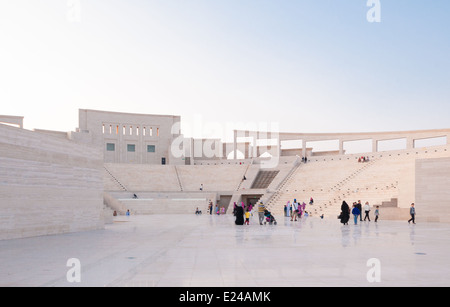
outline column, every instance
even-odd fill
[[[281,157],[282,153],[281,144],[281,140],[279,136],[278,141],[278,157]]]
[[[249,156],[252,158],[258,157],[257,154],[257,143],[258,135],[257,131],[251,131],[248,136],[251,137],[251,153],[249,153]]]
[[[406,142],[406,149],[413,149],[414,147],[414,139],[411,137],[407,137]]]
[[[343,139],[339,139],[339,155],[343,155],[344,153],[344,148],[343,143],[344,143]]]
[[[378,152],[378,140],[374,139],[372,139],[372,152],[374,153]]]
[[[233,157],[235,161],[237,158],[237,132],[238,131],[234,130],[234,136],[233,145],[234,153],[234,157]]]
[[[302,139],[302,157],[306,157],[306,140],[304,139]]]

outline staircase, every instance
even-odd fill
[[[389,201],[384,201],[381,203],[381,207],[398,207],[398,198],[391,198],[391,200]]]
[[[112,179],[112,180],[115,184],[119,186],[119,188],[123,191],[128,191],[126,187],[105,167],[107,166],[104,166],[105,171],[110,175],[110,179]]]
[[[275,192],[273,193],[269,193],[269,195],[268,196],[264,195],[263,196],[260,200],[261,201],[265,204],[266,208],[273,210],[273,208],[277,202],[278,198],[279,199],[283,189],[290,184],[292,180],[298,171],[298,168],[299,170],[301,164],[297,163],[291,170],[286,177],[278,186]],[[265,198],[263,197],[266,196]]]
[[[253,189],[267,189],[279,172],[278,170],[272,171],[264,171],[260,170],[257,175],[256,178],[251,187]]]
[[[177,167],[175,165],[174,167],[177,179],[179,185],[180,191],[183,191],[183,187],[181,181],[178,171]]]
[[[251,164],[252,163],[248,164],[246,168],[245,169],[244,174],[243,172],[242,178],[237,187],[236,190],[236,191],[240,191],[238,190],[240,189],[242,184],[244,181],[244,179],[243,178],[246,177],[247,172]]]
[[[317,215],[322,214],[332,216],[339,214],[342,201],[345,200],[351,205],[353,201],[360,199],[366,201],[365,195],[370,192],[350,188],[351,185],[358,186],[360,185],[359,181],[367,180],[363,175],[378,162],[373,158],[371,161],[356,165],[352,164],[342,165],[317,162],[323,164],[310,164],[306,166],[305,171],[299,172],[297,167],[283,183],[280,187],[269,200],[268,204],[274,214],[284,214],[284,206],[288,201],[292,202],[295,197],[298,201],[308,203],[311,196],[314,198],[314,205],[307,205],[306,209],[310,214]],[[378,199],[377,203],[371,202],[370,205],[381,204],[381,198],[385,196],[385,200],[389,200],[396,193],[397,183],[391,183],[379,188],[376,187],[371,191],[373,199]],[[330,167],[328,175],[314,177],[315,174],[327,174],[326,167]],[[341,172],[343,177],[339,178]],[[351,171],[345,174],[347,170]],[[368,178],[369,183],[371,178]]]

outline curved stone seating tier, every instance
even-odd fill
[[[285,204],[294,199],[307,203],[312,196],[315,201],[313,206],[307,206],[307,210],[314,214],[334,217],[339,214],[341,202],[345,199],[350,206],[354,201],[361,200],[363,204],[368,201],[371,206],[379,205],[383,207],[383,213],[392,212],[391,216],[396,216],[404,206],[399,208],[399,204],[405,204],[404,195],[414,199],[415,166],[416,160],[449,156],[449,146],[439,146],[431,148],[376,153],[369,156],[370,162],[359,163],[357,159],[358,155],[349,155],[313,157],[305,164],[282,163],[275,169],[280,171],[268,187],[262,199],[274,214],[281,215]],[[203,192],[217,193],[222,191],[243,193],[247,189],[251,192],[251,185],[261,169],[257,164],[241,165],[237,164],[197,165],[151,165],[105,164],[104,179],[105,191],[119,191],[160,192],[164,193],[179,192],[198,192],[203,183]],[[154,200],[147,200],[147,205],[143,205],[144,201],[126,201],[127,205],[137,212],[145,213],[156,212]],[[198,206],[206,207],[205,199],[197,203],[192,199],[192,206],[177,210],[191,212]],[[172,207],[167,200],[159,202],[167,202],[165,211]],[[175,203],[174,208],[182,202]],[[242,181],[244,175],[248,178]]]
[[[119,164],[105,163],[104,184],[106,191],[160,191],[164,192],[183,191],[199,191],[202,184],[203,186],[203,191],[233,191],[237,190],[248,167],[247,165],[217,165],[189,166],[183,165],[179,166],[167,165],[147,165],[125,164]]]
[[[180,191],[180,187],[177,178],[176,172],[174,166],[166,165],[154,165],[132,164],[121,164],[105,163],[106,174],[104,173],[106,179],[104,183],[105,185],[105,190],[109,191],[122,190],[117,183],[118,182],[122,185],[129,191]],[[111,177],[116,178],[116,182]]]
[[[241,182],[248,167],[248,165],[182,165],[180,166],[176,166],[179,177],[184,191],[199,191],[201,185],[203,185],[203,191],[236,191]]]
[[[107,195],[109,199],[109,202],[115,202],[108,205],[119,214],[124,215],[128,209],[131,214],[194,214],[197,207],[202,213],[206,213],[208,209],[208,205],[210,201],[215,204],[218,196],[213,192],[151,192],[141,191],[127,192],[123,192],[108,192]],[[138,198],[133,198],[135,193]]]
[[[308,163],[301,165],[270,201],[268,205],[274,214],[284,215],[284,206],[289,200],[292,204],[294,199],[308,204],[312,196],[314,200],[314,206],[307,205],[306,210],[316,215],[322,215],[334,218],[339,214],[343,199],[351,206],[356,201],[361,200],[363,205],[367,200],[372,207],[379,205],[383,213],[384,218],[403,218],[408,215],[408,209],[405,205],[398,207],[399,199],[408,197],[407,201],[403,200],[403,204],[409,204],[414,201],[415,185],[415,165],[417,159],[441,158],[450,156],[449,145],[436,147],[390,152],[382,152],[371,155],[369,162],[361,163],[357,162],[357,155],[346,155],[330,157],[320,157],[310,158]]]

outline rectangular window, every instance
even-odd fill
[[[147,145],[147,152],[151,153],[155,153],[155,145]]]
[[[153,136],[153,129],[154,128],[150,127],[150,136]]]
[[[157,128],[157,135],[159,138],[159,128]]]
[[[146,136],[146,127],[143,127],[142,133],[143,131],[143,136]]]
[[[127,151],[130,152],[135,152],[135,144],[127,144]]]
[[[106,150],[109,151],[115,151],[115,144],[113,143],[107,143],[106,146]]]

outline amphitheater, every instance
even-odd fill
[[[314,198],[314,204],[306,207],[310,221],[329,223],[340,227],[337,217],[343,200],[350,204],[358,200],[380,208],[382,220],[407,224],[411,202],[416,204],[417,222],[447,231],[450,215],[447,203],[450,198],[450,129],[410,131],[313,134],[235,130],[232,143],[216,139],[196,139],[184,137],[179,128],[180,117],[156,115],[120,113],[81,109],[79,113],[79,126],[74,132],[23,129],[23,116],[0,116],[0,195],[1,203],[0,222],[2,246],[12,248],[17,240],[39,240],[61,236],[76,236],[88,233],[95,237],[99,231],[118,229],[131,220],[140,225],[146,225],[145,218],[164,228],[160,217],[174,221],[191,220],[197,207],[212,225],[219,227],[234,227],[232,209],[234,203],[254,204],[261,202],[276,216],[280,227],[290,227],[284,216],[284,206],[295,199],[308,203],[310,198]],[[347,142],[355,142],[365,140],[372,144],[372,151],[349,154],[345,149]],[[338,148],[321,152],[314,151],[310,144],[335,139]],[[379,151],[380,143],[390,140],[402,140],[405,146],[401,149]],[[18,277],[12,284],[57,285],[64,279],[53,277],[43,281],[29,283]],[[206,214],[209,202],[220,207],[222,217]],[[440,144],[428,146],[416,146],[422,139],[440,140]],[[284,141],[303,141],[299,148],[283,148]],[[173,143],[183,144],[180,155],[174,152]],[[259,145],[259,140],[275,140],[271,145]],[[440,277],[438,285],[446,284],[447,280]],[[203,285],[191,282],[174,285]],[[361,156],[369,159],[365,162],[358,161]],[[130,220],[126,220],[126,211],[131,213]],[[11,284],[2,277],[2,285]],[[3,250],[2,257],[12,257]],[[110,279],[99,284],[113,284]],[[276,285],[284,285],[281,277]],[[233,278],[231,284],[240,284]]]

